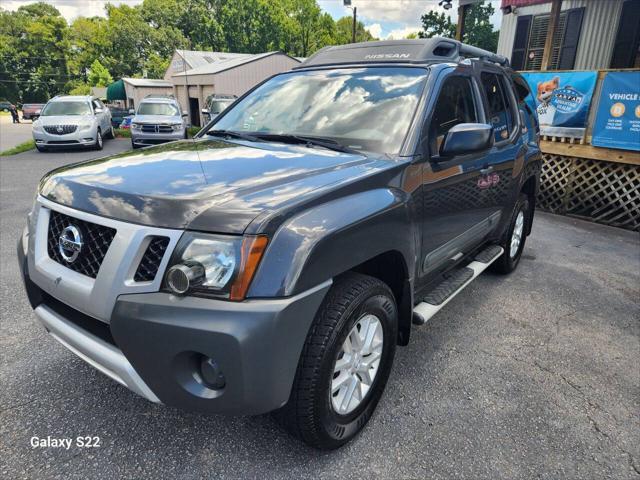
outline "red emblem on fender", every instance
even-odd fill
[[[478,179],[477,185],[480,189],[484,189],[489,188],[495,186],[500,182],[500,176],[496,173],[492,173],[487,175],[481,176]]]

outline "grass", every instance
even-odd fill
[[[190,126],[192,127],[188,127],[187,131],[189,139],[190,138],[191,138],[201,130],[201,128],[196,126]]]
[[[128,129],[114,128],[114,133],[117,138],[131,138],[131,133],[130,129]]]
[[[34,140],[29,140],[18,145],[10,149],[0,152],[0,156],[8,156],[17,154],[25,152],[31,150],[35,148],[35,144]]]

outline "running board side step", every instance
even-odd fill
[[[477,254],[473,261],[466,266],[456,271],[447,278],[425,297],[423,301],[415,306],[413,310],[413,318],[412,322],[417,325],[423,325],[453,298],[457,295],[504,253],[504,249],[496,244],[488,247],[484,250]]]

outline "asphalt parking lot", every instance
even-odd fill
[[[22,143],[32,139],[32,130],[31,121],[25,121],[21,120],[19,124],[13,124],[11,115],[0,115],[0,152],[10,149]]]
[[[285,478],[538,479],[639,479],[640,473],[640,240],[638,234],[538,212],[519,270],[508,278],[485,273],[426,325],[415,329],[409,346],[398,350],[392,376],[377,412],[361,435],[343,449],[332,452],[315,452],[289,437],[266,415],[258,417],[202,416],[148,403],[91,368],[54,341],[35,321],[20,282],[14,247],[40,177],[52,167],[127,149],[128,140],[105,141],[105,151],[44,154],[33,152],[0,158],[0,252],[1,258],[0,387],[0,478],[36,478]],[[31,437],[100,436],[99,448],[39,449],[29,446]]]

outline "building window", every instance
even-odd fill
[[[511,61],[512,67],[516,70],[540,70],[541,66],[550,18],[549,14],[531,16],[531,15],[518,17]],[[548,69],[552,70],[563,69],[573,69],[577,50],[584,11],[584,7],[566,10],[560,14],[552,45],[552,50]]]

